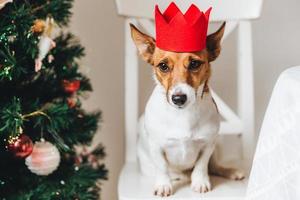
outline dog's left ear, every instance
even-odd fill
[[[209,62],[211,62],[215,60],[219,55],[221,51],[221,40],[223,36],[225,29],[226,22],[224,22],[220,28],[214,33],[207,36],[206,43],[208,54],[209,54],[208,57]]]
[[[139,53],[143,59],[144,60],[149,63],[152,64],[152,56],[155,50],[155,39],[143,33],[139,30],[132,24],[130,24],[131,31],[131,35],[134,42],[139,52]]]

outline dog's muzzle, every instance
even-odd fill
[[[177,108],[181,108],[180,109],[185,107],[189,104],[195,101],[195,92],[193,88],[187,84],[185,83],[179,83],[172,88],[169,93],[169,103]]]

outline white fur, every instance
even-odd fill
[[[180,90],[187,95],[188,99],[186,105],[182,108],[177,107],[167,100],[164,88],[159,84],[157,84],[146,106],[145,114],[140,119],[139,127],[138,156],[141,170],[144,175],[152,176],[156,176],[156,181],[154,190],[157,195],[164,196],[169,196],[172,192],[171,175],[181,176],[183,171],[192,170],[191,177],[192,182],[191,187],[196,191],[201,192],[205,192],[211,189],[208,173],[208,162],[213,152],[220,123],[220,118],[210,93],[206,93],[202,96],[203,85],[200,86],[197,92],[186,84],[179,84],[173,87],[169,93],[169,99],[173,92]]]
[[[183,83],[181,83],[177,84],[171,88],[168,94],[168,97],[169,103],[177,108],[179,107],[177,106],[171,101],[172,95],[180,94],[184,94],[187,95],[187,102],[180,108],[185,108],[183,107],[188,106],[194,104],[196,100],[196,94],[195,89],[188,85],[189,84]],[[198,87],[201,88],[203,87]]]

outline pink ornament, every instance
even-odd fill
[[[36,142],[33,147],[33,150],[30,156],[27,157],[25,162],[31,172],[37,174],[37,175],[46,176],[50,174],[55,171],[58,167],[60,162],[60,154],[58,150],[54,145],[49,142],[43,141],[39,142]]]

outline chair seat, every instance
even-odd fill
[[[248,180],[246,179],[242,181],[234,181],[226,179],[219,177],[212,176],[211,179],[213,187],[212,191],[204,194],[200,194],[192,191],[189,184],[183,186],[175,190],[173,195],[163,199],[174,200],[200,200],[210,200],[214,199],[221,200],[239,200],[244,199],[246,193],[247,183]],[[118,190],[119,200],[149,200],[160,199],[160,198],[153,196],[153,189],[154,177],[146,177],[141,175],[139,169],[137,162],[129,162],[124,165],[120,175],[119,180]]]

